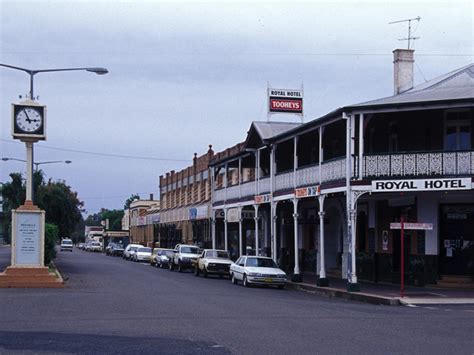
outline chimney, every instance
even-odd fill
[[[397,49],[393,51],[394,57],[394,95],[400,94],[404,92],[413,88],[414,76],[414,50],[408,49]]]

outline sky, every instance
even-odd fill
[[[159,176],[171,170],[180,170],[191,164],[194,153],[205,154],[210,143],[216,152],[243,141],[252,121],[267,121],[267,88],[304,89],[304,122],[308,122],[342,106],[393,95],[392,49],[406,48],[407,24],[389,22],[421,16],[421,22],[413,21],[415,57],[415,85],[474,62],[474,6],[472,1],[210,1],[203,2],[193,1],[0,1],[0,63],[31,69],[106,67],[110,72],[105,76],[83,71],[43,73],[35,75],[34,84],[39,103],[47,106],[47,140],[35,144],[35,162],[72,160],[71,164],[55,163],[39,165],[47,179],[66,181],[85,204],[86,214],[97,213],[101,208],[121,209],[126,199],[136,192],[143,198],[159,197]],[[29,91],[29,76],[24,72],[0,67],[0,156],[25,160],[25,145],[11,138],[11,104],[20,102]],[[27,171],[23,162],[0,160],[0,182],[8,182],[10,173]],[[272,115],[271,121],[300,122],[300,116]]]

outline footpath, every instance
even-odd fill
[[[316,285],[316,275],[312,274],[305,274],[301,283],[288,282],[287,287],[291,289],[303,291],[328,297],[340,298],[348,300],[359,301],[373,304],[390,305],[433,305],[474,304],[474,289],[458,289],[442,288],[434,286],[421,287],[405,286],[404,298],[400,296],[400,285],[392,284],[378,284],[367,282],[360,282],[360,292],[351,292],[347,291],[347,281],[343,279],[329,278],[329,287],[321,287]]]

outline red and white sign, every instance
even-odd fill
[[[270,194],[264,194],[266,195],[261,195],[255,196],[254,200],[255,204],[259,204],[266,203],[270,202],[271,196]]]
[[[306,187],[304,188],[295,189],[295,197],[297,198],[301,198],[317,196],[320,194],[320,186],[314,186],[310,187]]]
[[[416,223],[404,222],[404,229],[411,230],[432,230],[433,228],[433,224],[431,223]],[[401,223],[390,223],[390,229],[401,229]]]
[[[269,103],[269,113],[276,112],[282,112],[302,114],[303,112],[303,91],[301,90],[272,89],[268,89]]]

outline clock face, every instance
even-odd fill
[[[43,118],[39,111],[32,107],[26,107],[18,111],[15,118],[16,124],[21,130],[25,132],[30,133],[37,131],[42,125]]]

